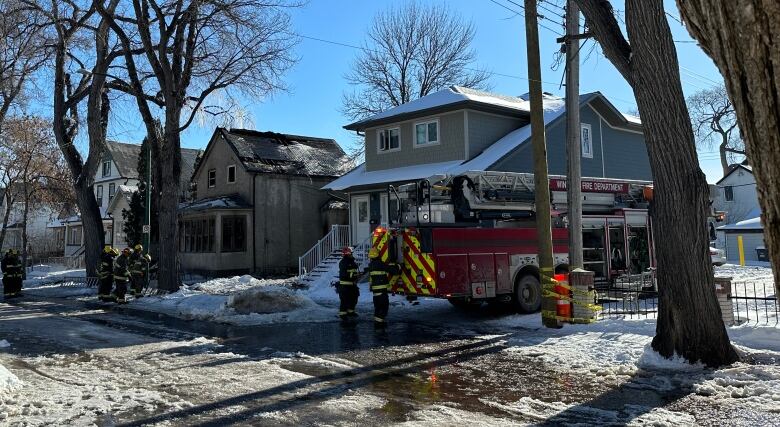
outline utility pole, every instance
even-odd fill
[[[566,35],[565,39],[566,59],[566,96],[565,100],[567,132],[567,193],[569,244],[569,259],[570,271],[583,267],[582,208],[581,187],[581,142],[579,96],[579,59],[580,41],[578,37],[580,28],[579,23],[580,12],[575,0],[567,0],[566,11]]]
[[[556,318],[556,300],[549,295],[553,292],[552,278],[554,274],[553,254],[551,224],[551,208],[543,110],[541,67],[537,15],[537,0],[525,0],[525,21],[530,100],[530,111],[534,165],[534,180],[536,223],[538,238],[538,262],[540,270],[540,279],[542,287],[542,303],[541,307],[543,324],[551,328],[560,328],[561,324]]]

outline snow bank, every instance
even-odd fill
[[[8,370],[2,365],[0,365],[0,394],[15,390],[22,386],[22,381],[15,375]]]
[[[176,293],[155,297],[147,297],[133,301],[129,304],[132,308],[162,313],[186,319],[208,320],[223,323],[247,325],[279,322],[330,321],[335,314],[330,310],[318,305],[303,291],[291,288],[295,282],[295,278],[277,279],[257,279],[250,276],[235,276],[237,277],[216,279],[191,285],[184,285]]]

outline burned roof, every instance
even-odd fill
[[[218,130],[233,149],[248,172],[314,176],[338,177],[350,170],[353,166],[352,162],[335,140],[322,138],[240,129],[229,129],[219,128]]]

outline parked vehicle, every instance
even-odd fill
[[[392,292],[409,295],[446,298],[459,307],[487,301],[510,303],[520,312],[534,312],[540,308],[542,294],[537,256],[538,244],[533,199],[533,176],[529,174],[477,172],[473,174],[439,177],[390,188],[388,197],[395,198],[397,211],[391,214],[391,222],[388,227],[377,227],[372,234],[372,246],[377,249],[384,261],[398,263],[402,272],[391,280]],[[583,205],[585,268],[596,272],[596,285],[607,288],[619,277],[641,273],[654,266],[652,235],[642,185],[617,182],[613,180],[583,180],[583,187],[590,189]],[[552,238],[556,273],[568,271],[568,231],[565,226],[565,184],[555,177],[551,182],[554,206]]]
[[[709,250],[712,262],[713,265],[720,266],[724,265],[727,261],[724,249],[718,249],[713,247],[709,247]]]

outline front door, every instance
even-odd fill
[[[353,196],[351,200],[351,223],[352,227],[353,244],[358,244],[367,239],[371,232],[370,227],[369,195],[362,195],[360,196]]]

